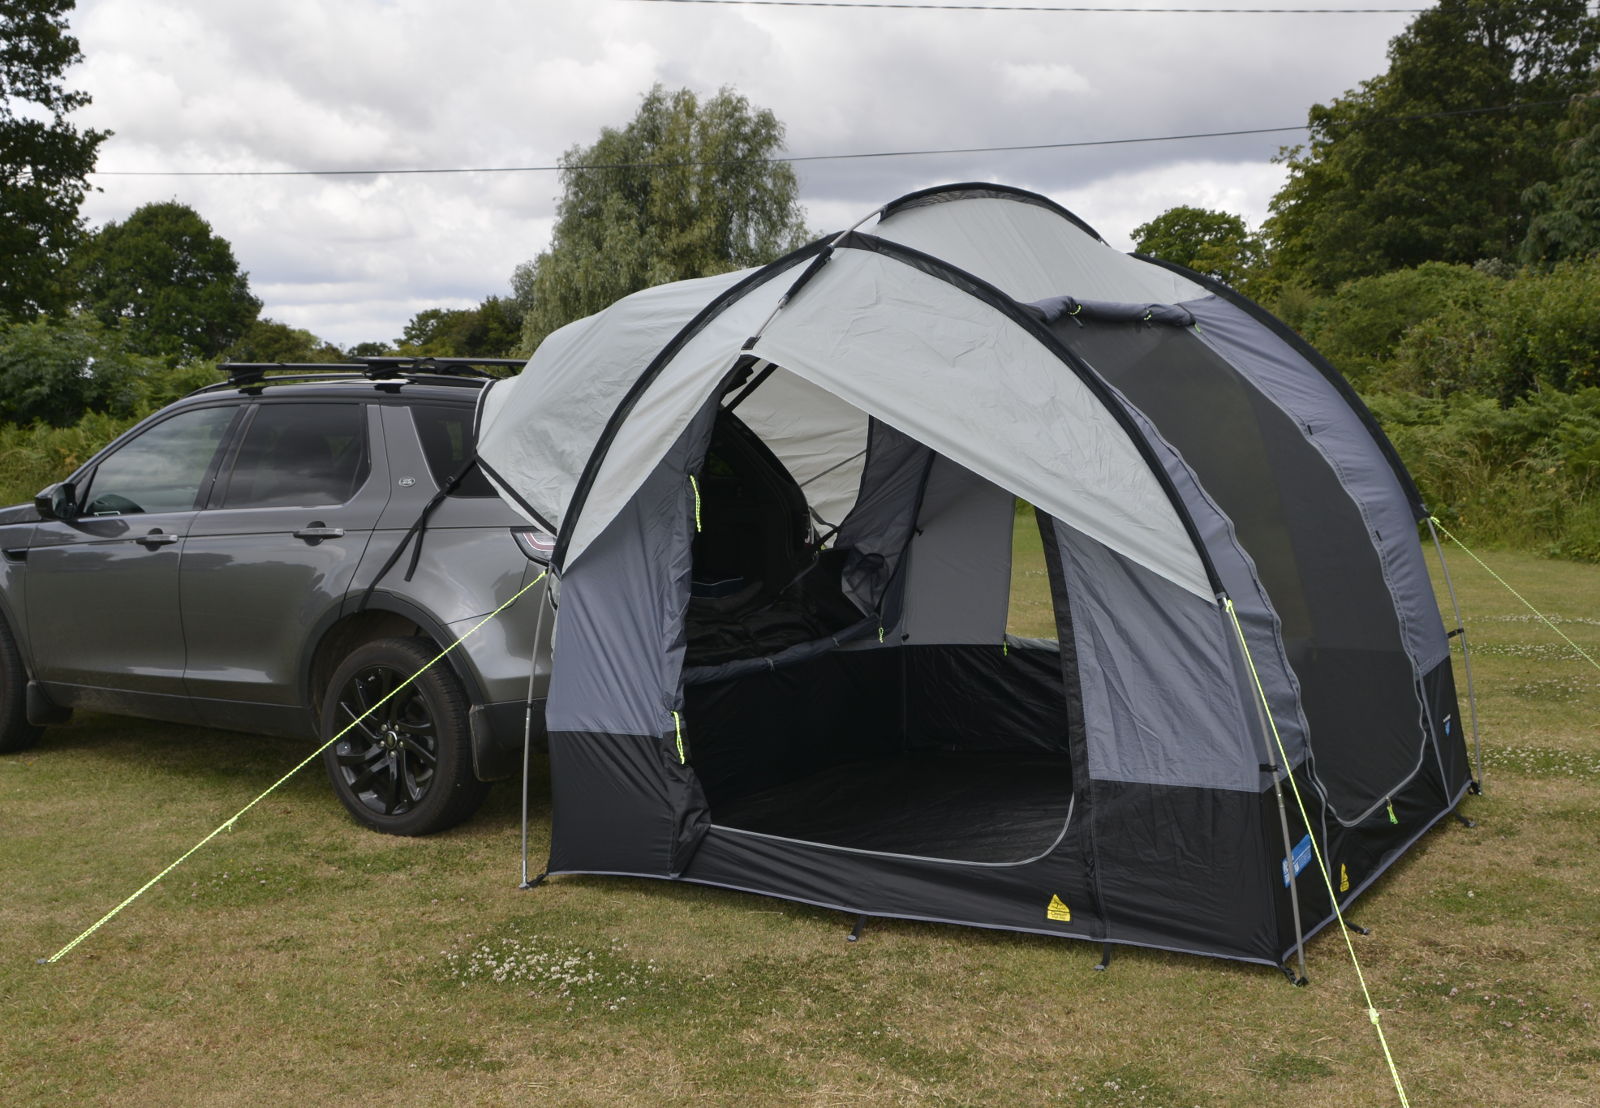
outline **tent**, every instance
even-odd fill
[[[550,335],[518,377],[490,389],[480,414],[480,459],[510,500],[553,535],[559,604],[546,712],[553,797],[549,872],[647,876],[745,890],[871,916],[967,924],[1174,950],[1283,966],[1306,938],[1360,893],[1473,787],[1444,630],[1417,534],[1426,510],[1391,446],[1339,374],[1262,309],[1197,274],[1120,252],[1046,197],[970,183],[925,190],[763,268],[647,289]],[[1017,503],[1032,505],[1047,572],[1055,635],[1029,640],[1006,632]]]

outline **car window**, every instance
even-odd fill
[[[109,515],[193,510],[219,443],[238,409],[231,406],[186,409],[144,430],[99,463],[85,493],[85,515]]]
[[[473,414],[470,408],[446,405],[417,405],[412,407],[413,419],[432,475],[436,484],[441,487],[460,470],[474,446],[472,433]],[[498,494],[485,476],[476,467],[462,479],[453,495],[465,497],[493,497]]]
[[[364,406],[358,403],[267,403],[260,406],[245,431],[222,503],[223,508],[334,505],[349,501],[370,473]]]

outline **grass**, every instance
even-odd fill
[[[302,758],[304,743],[85,715],[27,754],[0,759],[0,1095],[6,1105],[505,1104],[1058,1104],[1076,1106],[1370,1105],[1395,1101],[1340,935],[1325,933],[1310,944],[1311,986],[1293,990],[1272,970],[1154,952],[1122,950],[1107,973],[1090,971],[1100,952],[1085,944],[952,927],[874,921],[859,944],[843,941],[851,921],[839,914],[747,895],[649,881],[567,877],[519,891],[517,792],[502,786],[471,825],[424,841],[376,837],[349,824],[314,770],[297,777],[56,965],[36,966]],[[1549,645],[1555,638],[1468,559],[1454,556],[1473,648],[1489,788],[1465,804],[1477,827],[1443,824],[1362,899],[1353,915],[1374,933],[1353,937],[1413,1105],[1589,1105],[1600,1099],[1600,735],[1600,672]],[[1591,653],[1600,648],[1600,568],[1495,551],[1484,556]],[[532,856],[536,869],[547,851],[547,780],[533,782]],[[1037,567],[1022,530],[1017,579]]]

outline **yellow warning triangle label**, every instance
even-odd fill
[[[1071,914],[1068,905],[1062,901],[1058,895],[1052,894],[1051,898],[1047,907],[1047,918],[1054,921],[1067,922],[1071,921]]]
[[[1340,876],[1339,889],[1342,893],[1348,891],[1350,887],[1350,881],[1346,865],[1341,863],[1340,868]]]

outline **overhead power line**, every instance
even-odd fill
[[[761,0],[629,0],[642,3],[694,4],[706,6],[746,6],[851,9],[885,9],[951,11],[981,11],[1083,14],[1383,14],[1414,15],[1430,9],[1424,8],[1291,8],[1203,7],[1137,7],[980,4],[897,2],[892,0]]]
[[[323,177],[536,173],[651,168],[660,169],[760,163],[802,163],[951,155],[1046,151],[1252,136],[1311,130],[1309,124],[1301,124],[1207,132],[1043,143],[766,157],[757,159],[696,160],[667,162],[553,164],[529,166],[338,169],[229,170],[94,170],[91,175],[129,177]],[[1497,106],[1402,115],[1350,122],[1332,121],[1334,126],[1359,126],[1462,117],[1568,105],[1566,98]]]

